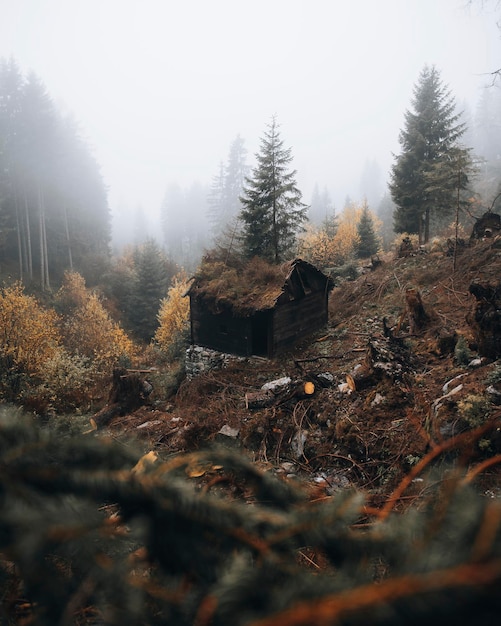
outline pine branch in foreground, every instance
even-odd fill
[[[66,437],[17,419],[0,421],[0,616],[2,623],[46,625],[73,624],[260,626],[364,625],[497,623],[501,602],[501,503],[482,496],[453,473],[432,483],[441,485],[426,506],[391,514],[372,524],[358,523],[367,519],[363,494],[349,490],[315,502],[307,488],[298,482],[283,482],[236,453],[217,449],[179,456],[149,465],[131,445],[93,436]],[[198,480],[205,472],[218,478],[214,483],[234,485],[233,491],[216,490],[211,483]]]

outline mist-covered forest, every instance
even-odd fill
[[[0,621],[9,625],[160,624],[211,626],[321,626],[339,624],[497,623],[499,616],[500,553],[501,286],[499,282],[501,214],[501,69],[490,72],[476,102],[460,102],[436,65],[426,63],[415,77],[390,167],[377,161],[370,150],[358,155],[357,190],[332,167],[309,173],[310,188],[302,188],[298,154],[280,110],[260,120],[261,134],[249,137],[237,132],[224,151],[210,145],[213,177],[177,180],[166,167],[159,206],[126,198],[110,207],[110,192],[93,142],[38,77],[11,57],[0,60]],[[217,331],[226,338],[242,320],[254,342],[242,331],[236,355],[191,344],[201,324],[210,320],[204,338]],[[275,329],[301,328],[282,352],[267,351]],[[279,301],[289,313],[270,328],[262,322]],[[123,128],[122,149],[133,153],[135,129]],[[490,221],[479,235],[471,231],[486,214]]]
[[[194,270],[206,250],[237,226],[242,189],[253,165],[253,157],[248,154],[245,139],[238,134],[229,146],[226,155],[214,154],[214,175],[211,181],[194,180],[190,186],[166,179],[164,198],[158,210],[159,219],[150,216],[139,206],[112,219],[105,183],[92,150],[82,135],[75,120],[59,111],[43,84],[43,76],[23,75],[15,59],[2,59],[0,80],[2,152],[1,189],[1,249],[2,274],[40,285],[42,290],[59,286],[65,269],[77,269],[93,284],[127,248],[154,239],[170,263]],[[476,215],[490,207],[499,189],[501,126],[501,97],[498,85],[494,79],[492,86],[484,89],[478,102],[456,105],[466,129],[461,142],[470,152],[475,168],[469,186],[472,213]],[[389,172],[383,172],[374,158],[367,158],[360,174],[359,195],[355,197],[346,196],[343,206],[335,206],[329,191],[338,180],[318,180],[307,200],[309,228],[320,228],[330,220],[343,221],[343,211],[366,204],[377,220],[379,234],[386,247],[394,240],[393,205],[388,189]]]
[[[188,186],[166,180],[164,197],[158,212],[157,224],[139,206],[131,213],[112,217],[105,184],[97,160],[74,120],[60,111],[43,84],[43,80],[32,73],[25,76],[14,58],[2,60],[0,66],[0,226],[0,274],[5,288],[18,281],[32,295],[42,296],[50,306],[71,273],[81,275],[88,289],[97,289],[110,317],[136,340],[148,344],[158,331],[160,306],[175,278],[185,282],[208,252],[264,257],[274,262],[300,256],[323,269],[342,266],[390,248],[402,233],[419,235],[421,244],[450,230],[457,207],[457,226],[466,225],[489,209],[498,210],[501,173],[501,92],[495,75],[491,87],[483,90],[479,101],[461,109],[436,68],[425,68],[416,82],[414,99],[406,112],[407,128],[401,130],[402,151],[390,172],[383,172],[375,160],[367,158],[360,178],[359,197],[346,196],[343,206],[335,207],[329,190],[334,181],[317,181],[308,200],[297,185],[293,146],[289,147],[278,115],[266,121],[259,152],[249,156],[244,137],[237,135],[228,147],[227,155],[214,155],[214,174],[211,181],[194,181]],[[429,125],[420,109],[433,110],[443,137],[449,136],[448,144],[431,133],[428,142],[440,141],[436,159],[428,165],[414,136],[415,119]],[[435,206],[427,217],[426,234],[416,220],[420,196]],[[416,178],[407,189],[406,159],[416,173],[420,157],[424,164],[422,183]],[[263,210],[267,202],[278,209],[271,228]],[[456,167],[461,167],[465,174],[456,190]],[[276,228],[270,236],[265,229]],[[441,194],[429,190],[440,187]],[[270,162],[276,169],[270,174]]]

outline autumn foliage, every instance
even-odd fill
[[[49,406],[71,408],[88,400],[90,390],[111,373],[113,367],[118,361],[132,359],[136,347],[117,323],[113,321],[96,294],[86,288],[84,279],[76,272],[66,274],[61,288],[54,299],[57,311],[42,304],[32,295],[27,294],[20,282],[0,290],[0,398],[20,402],[34,410],[43,412]]]
[[[19,390],[22,376],[40,376],[47,360],[53,358],[59,349],[61,338],[58,328],[58,317],[54,311],[43,308],[35,298],[26,294],[20,282],[0,290],[0,361],[2,365],[1,382],[1,388],[6,395]]]
[[[189,300],[186,296],[186,292],[188,288],[188,280],[185,272],[180,272],[174,277],[166,298],[161,301],[158,317],[159,326],[155,335],[155,341],[163,352],[170,353],[179,342],[182,337],[188,330],[189,316]]]
[[[121,359],[129,360],[134,355],[134,345],[125,332],[110,316],[104,307],[97,294],[86,289],[84,279],[77,273],[71,272],[66,274],[58,296],[67,313],[64,317],[63,326],[64,345],[71,353],[86,357],[98,372],[110,371],[114,364]]]
[[[320,227],[309,226],[299,242],[299,256],[321,268],[331,267],[344,264],[351,260],[355,254],[359,243],[359,236],[358,229],[364,210],[367,206],[365,202],[360,204],[349,202],[337,218],[335,232],[324,224]],[[369,210],[369,214],[376,232],[381,229],[381,221]]]

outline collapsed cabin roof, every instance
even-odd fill
[[[258,311],[264,311],[274,308],[281,297],[288,292],[292,275],[296,272],[306,273],[317,278],[318,282],[322,284],[324,289],[330,290],[333,286],[331,279],[325,275],[313,265],[301,259],[296,259],[277,265],[272,265],[257,257],[245,263],[231,263],[205,258],[193,279],[187,295],[204,301],[205,306],[213,313],[231,310],[235,316],[249,316]]]

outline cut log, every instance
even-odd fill
[[[346,381],[348,386],[351,391],[359,391],[369,386],[374,380],[374,370],[366,363],[362,364],[358,364],[350,373],[346,375]]]
[[[309,381],[308,381],[306,382],[305,382],[303,387],[305,395],[313,395],[315,391],[315,386],[313,382]]]
[[[254,392],[247,392],[245,395],[245,404],[247,409],[256,409],[265,408],[272,405],[275,402],[276,398],[275,394],[270,390],[261,390]]]

